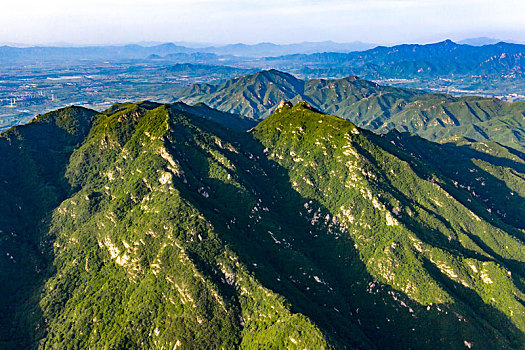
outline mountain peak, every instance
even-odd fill
[[[279,111],[284,108],[292,108],[293,106],[293,104],[289,101],[282,100],[279,104],[276,109],[276,111]]]
[[[438,42],[434,44],[430,44],[428,45],[444,46],[457,46],[458,44],[450,39],[447,39],[440,42]],[[426,46],[428,46],[427,45],[423,45]]]
[[[282,100],[275,109],[274,114],[277,114],[285,111],[289,111],[292,113],[294,113],[302,111],[307,110],[314,113],[324,115],[324,113],[320,111],[313,107],[312,106],[312,105],[305,101],[298,101],[294,106],[291,101]]]
[[[87,133],[95,117],[98,113],[93,110],[78,106],[71,105],[42,115],[37,115],[29,124],[38,123],[54,124],[58,127],[66,131],[72,135],[82,134]]]
[[[300,101],[296,103],[296,104],[293,108],[297,110],[298,109],[306,109],[316,113],[323,114],[325,114],[311,106],[308,102],[304,101]]]
[[[280,71],[276,69],[269,69],[267,70],[263,70],[259,72],[255,73],[255,75],[274,76],[281,76],[292,77],[294,76],[290,74],[285,72]]]

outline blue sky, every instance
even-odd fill
[[[13,42],[34,44],[64,42],[80,44],[103,44],[148,41],[189,41],[219,43],[245,43],[268,42],[283,43],[331,40],[342,42],[361,41],[385,44],[408,42],[430,42],[450,38],[457,40],[469,37],[486,36],[517,41],[525,41],[525,0],[323,0],[221,0],[84,0],[19,0],[12,1],[0,11],[0,42]]]

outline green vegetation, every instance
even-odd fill
[[[0,334],[3,347],[56,349],[91,348],[207,348],[279,349],[368,348],[501,348],[522,349],[525,342],[525,232],[522,221],[525,173],[522,154],[497,144],[456,138],[439,145],[406,133],[374,134],[340,118],[318,112],[306,102],[280,104],[272,115],[246,133],[250,120],[212,110],[207,106],[165,105],[147,102],[119,104],[100,114],[77,108],[58,111],[0,135],[0,146],[8,161],[0,168],[1,220],[13,228],[1,233],[0,256],[10,275],[0,275],[2,286],[15,279],[12,291],[27,290],[12,299],[2,294],[7,326]],[[15,217],[18,203],[38,204],[39,210],[27,209]],[[36,257],[21,264],[22,257]]]
[[[55,208],[69,195],[69,187],[64,177],[64,173],[70,155],[86,137],[97,112],[77,107],[70,107],[36,117],[30,124],[11,129],[1,135],[0,140],[0,245],[0,282],[2,286],[0,308],[0,348],[29,348],[32,340],[37,339],[42,335],[43,327],[38,306],[39,294],[39,284],[44,278],[44,271],[49,259],[48,244],[44,237],[49,221],[49,214]]]
[[[453,97],[449,95],[426,93],[422,91],[383,86],[354,77],[333,80],[317,79],[304,81],[282,72],[270,70],[231,80],[218,85],[195,85],[177,93],[174,98],[190,103],[201,102],[223,111],[240,114],[256,118],[264,118],[271,114],[282,100],[289,100],[293,102],[306,101],[319,110],[345,118],[360,127],[379,132],[386,132],[393,129],[415,133],[432,141],[438,141],[454,136],[461,136],[480,141],[494,141],[524,151],[525,147],[525,102],[508,103],[494,98],[468,97]]]
[[[252,118],[243,116],[238,114],[233,116],[229,113],[223,112],[209,107],[203,103],[197,103],[192,106],[189,106],[181,102],[178,102],[171,105],[172,108],[191,113],[205,119],[211,120],[224,126],[225,127],[238,131],[246,131],[257,125],[258,121]]]

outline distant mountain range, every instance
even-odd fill
[[[212,54],[220,56],[232,56],[258,58],[267,57],[266,61],[271,62],[285,61],[289,63],[334,64],[338,67],[364,67],[368,65],[389,66],[398,63],[400,70],[406,62],[424,63],[422,74],[436,74],[441,72],[460,73],[468,69],[482,69],[482,72],[490,73],[496,63],[510,65],[521,61],[520,57],[525,53],[525,45],[500,42],[488,45],[480,39],[476,43],[484,45],[478,46],[455,43],[449,40],[433,44],[422,45],[416,44],[397,45],[390,47],[380,46],[359,42],[348,43],[322,42],[309,42],[281,45],[271,43],[247,44],[235,44],[213,47],[188,47],[171,43],[155,45],[143,45],[133,44],[121,46],[54,47],[18,47],[4,46],[0,47],[0,57],[14,59],[30,58],[53,59],[145,59],[152,55],[159,57],[176,54]]]
[[[50,60],[73,59],[144,59],[151,56],[162,57],[175,54],[213,54],[223,56],[236,56],[255,57],[276,56],[297,53],[332,52],[345,52],[365,50],[375,45],[360,42],[346,43],[338,43],[330,41],[324,42],[308,42],[293,44],[281,45],[270,43],[263,43],[250,45],[246,44],[234,44],[222,46],[198,47],[192,45],[188,47],[171,43],[156,44],[154,43],[132,44],[120,46],[94,46],[72,47],[54,46],[26,47],[0,46],[0,58],[7,59],[31,59]]]
[[[312,106],[324,112],[336,115],[351,121],[360,127],[382,132],[394,129],[416,133],[431,140],[442,140],[452,136],[463,136],[482,141],[487,140],[495,141],[525,151],[525,102],[507,103],[499,100],[476,97],[467,97],[457,98],[449,95],[427,93],[423,91],[383,86],[353,76],[334,80],[316,79],[305,81],[286,73],[275,70],[268,70],[230,80],[217,85],[196,84],[181,91],[174,96],[174,100],[181,100],[187,103],[203,103],[226,112],[236,113],[254,118],[265,118],[273,112],[281,100],[289,100],[293,102],[306,101]]]
[[[477,37],[475,38],[469,38],[458,41],[458,44],[462,44],[476,46],[491,45],[496,44],[504,41],[498,39],[486,37]]]
[[[216,54],[255,57],[280,56],[295,53],[303,53],[305,54],[323,52],[344,52],[361,51],[375,47],[375,45],[358,41],[350,43],[338,43],[331,41],[326,41],[322,42],[305,42],[293,44],[284,44],[262,43],[252,45],[242,44],[235,44],[216,47],[204,48],[198,49],[205,52],[211,52]]]
[[[352,73],[368,79],[377,78],[389,78],[440,77],[451,78],[455,75],[485,75],[510,78],[522,77],[525,70],[525,45],[515,44],[510,44],[502,42],[496,44],[480,46],[461,45],[449,40],[437,43],[425,45],[409,44],[386,47],[380,46],[373,49],[361,52],[343,53],[318,53],[309,55],[299,54],[265,59],[271,62],[280,62],[308,69],[326,69],[332,66],[335,70],[340,69],[351,69]]]
[[[185,47],[171,43],[149,46],[134,45],[89,47],[40,47],[20,48],[4,46],[0,48],[0,57],[6,65],[19,66],[19,64],[54,62],[59,64],[65,61],[69,64],[89,64],[89,60],[101,60],[115,62],[126,60],[151,61],[156,65],[167,65],[175,63],[184,63],[233,66],[246,69],[277,69],[295,74],[306,79],[325,78],[340,78],[353,75],[366,79],[380,81],[390,85],[433,90],[452,93],[463,96],[467,94],[479,94],[487,96],[501,96],[510,101],[525,100],[525,45],[500,42],[494,44],[478,46],[459,44],[447,40],[442,42],[424,45],[414,44],[398,45],[391,47],[380,46],[366,50],[373,45],[358,43],[341,44],[332,42],[308,43],[281,45],[263,43],[252,45],[238,44],[215,47]],[[478,43],[483,44],[485,39],[479,39]]]
[[[407,133],[374,134],[338,117],[322,114],[306,102],[279,104],[274,113],[245,133],[248,119],[200,106],[146,102],[118,104],[101,113],[73,106],[36,117],[31,123],[0,133],[0,347],[4,349],[280,349],[522,349],[525,342],[525,237],[523,215],[525,208],[525,163],[523,153],[512,151],[494,142],[474,142],[458,137],[441,146]],[[349,78],[346,89],[356,82],[362,95],[371,83]],[[292,83],[288,76],[271,71],[284,82]],[[223,124],[239,126],[236,132]]]

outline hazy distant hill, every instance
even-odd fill
[[[147,57],[148,59],[157,60],[164,60],[177,62],[181,64],[201,64],[216,65],[221,63],[224,59],[224,57],[217,55],[213,53],[191,52],[190,53],[184,52],[180,52],[178,53],[171,53],[163,56],[156,54],[152,54]]]
[[[206,58],[210,60],[218,56],[242,56],[253,57],[276,56],[298,53],[331,52],[342,52],[359,51],[373,47],[374,45],[360,42],[346,43],[337,43],[330,41],[324,42],[306,42],[294,44],[281,45],[270,43],[263,43],[250,45],[241,43],[221,46],[197,47],[188,47],[171,43],[156,44],[156,43],[133,44],[118,46],[98,46],[76,47],[53,46],[25,47],[0,46],[0,58],[7,60],[25,60],[29,59],[42,60],[93,59],[140,59],[160,57],[177,58],[183,62],[194,62],[196,57]],[[189,60],[184,61],[184,57]]]
[[[170,43],[151,46],[130,45],[120,46],[101,46],[79,47],[29,47],[23,48],[4,46],[0,47],[0,58],[11,61],[16,60],[34,60],[38,61],[45,60],[89,59],[110,59],[114,60],[121,59],[128,59],[145,58],[151,55],[156,55],[163,56],[174,53],[186,53],[193,52],[193,50]]]
[[[199,50],[224,55],[230,55],[254,57],[278,56],[298,53],[307,54],[319,52],[343,52],[362,51],[376,46],[374,45],[357,41],[349,43],[338,43],[331,41],[325,41],[323,42],[305,42],[293,44],[284,44],[262,43],[250,45],[241,43],[207,48],[202,48]]]
[[[425,45],[409,44],[390,47],[379,46],[374,48],[371,44],[361,43],[309,42],[281,45],[270,43],[263,43],[251,45],[244,44],[191,48],[168,43],[150,46],[143,46],[135,44],[122,46],[60,47],[16,47],[4,46],[0,47],[0,57],[8,62],[19,60],[110,59],[115,60],[157,58],[175,59],[182,63],[208,63],[222,59],[232,62],[241,61],[256,67],[263,65],[284,66],[291,68],[324,69],[331,68],[337,70],[353,69],[354,74],[364,77],[404,77],[441,76],[453,74],[472,74],[519,75],[523,73],[525,45],[500,42],[495,44],[479,46],[461,45],[448,40],[438,43]]]
[[[202,102],[214,108],[255,118],[265,118],[275,109],[281,100],[306,101],[319,110],[345,118],[364,128],[383,132],[392,129],[413,132],[432,140],[439,140],[456,135],[468,137],[478,140],[491,140],[523,150],[525,146],[525,103],[508,103],[495,99],[488,99],[477,97],[467,97],[457,98],[444,94],[432,94],[417,90],[388,87],[354,77],[334,80],[317,79],[306,81],[300,80],[289,74],[274,70],[269,70],[238,78],[216,85],[194,85],[177,93],[174,98],[191,104]]]
[[[502,42],[502,40],[486,37],[478,37],[474,38],[469,38],[458,41],[458,44],[462,44],[476,46],[491,45],[496,44],[500,42]]]

